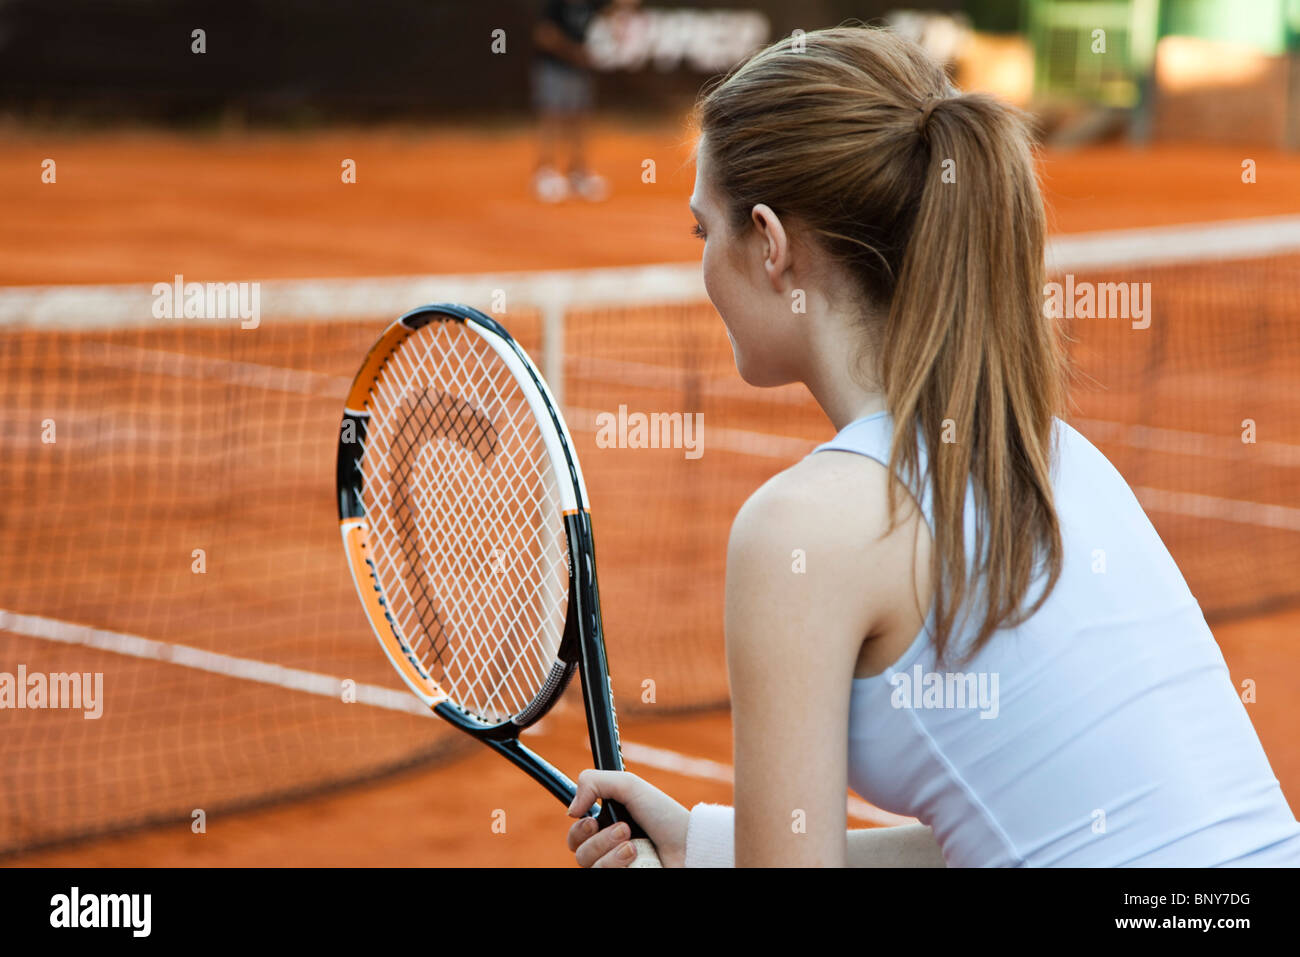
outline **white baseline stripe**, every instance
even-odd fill
[[[154,640],[124,633],[108,631],[54,619],[0,610],[0,629],[27,637],[89,647],[126,656],[169,663],[209,673],[270,685],[317,695],[340,701],[342,692],[341,679],[322,674],[204,650],[184,645]],[[395,711],[421,715],[432,715],[410,692],[359,683],[356,687],[357,700],[362,703]]]
[[[341,700],[341,678],[141,637],[33,615],[26,615],[0,609],[0,629],[27,637],[92,648],[129,657],[162,662],[226,677],[249,681]],[[623,752],[636,762],[686,776],[732,783],[732,767],[718,762],[685,756],[673,751],[625,742]],[[358,703],[423,717],[435,716],[408,692],[358,682],[356,689]],[[914,822],[879,810],[855,798],[849,798],[849,810],[856,818],[882,825]]]
[[[1249,444],[1241,443],[1239,433],[1228,435],[1203,433],[1113,422],[1074,416],[1067,421],[1096,442],[1120,444],[1135,448],[1177,455],[1210,458],[1256,465],[1263,464],[1282,467],[1300,467],[1300,446],[1280,442],[1264,441]]]
[[[1201,519],[1300,532],[1300,508],[1215,497],[1201,494],[1134,486],[1133,491],[1145,509]]]

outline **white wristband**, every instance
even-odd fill
[[[691,809],[689,817],[684,866],[688,868],[734,868],[734,807],[701,803]]]

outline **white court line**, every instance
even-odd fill
[[[1181,492],[1143,487],[1134,487],[1133,491],[1145,509],[1196,518],[1300,532],[1300,508],[1215,497],[1196,493]]]
[[[204,650],[185,645],[149,639],[125,633],[102,630],[69,622],[32,615],[26,615],[0,609],[0,629],[25,636],[67,644],[84,646],[129,657],[166,662],[195,670],[309,693],[342,701],[342,679],[317,673]],[[432,714],[411,693],[358,682],[356,689],[358,702],[395,711],[423,715]]]
[[[155,640],[125,633],[109,631],[40,616],[20,614],[0,609],[0,631],[71,645],[79,645],[134,658],[157,661],[217,675],[313,694],[341,701],[342,679],[324,674],[203,650],[190,646]],[[679,775],[732,784],[732,766],[706,759],[689,757],[669,750],[623,741],[623,753],[637,763]],[[436,717],[409,692],[357,682],[356,699],[358,703],[423,717]],[[848,812],[857,819],[880,825],[915,823],[913,819],[898,817],[852,797],[848,799]]]
[[[1300,467],[1300,446],[1280,442],[1264,441],[1247,444],[1241,442],[1239,433],[1219,435],[1077,417],[1069,418],[1069,423],[1086,432],[1093,441],[1121,444],[1135,448],[1172,454],[1225,460],[1258,465],[1262,464],[1284,467]]]

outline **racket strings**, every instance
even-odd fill
[[[447,551],[453,554],[463,553],[474,544],[485,524],[490,524],[491,519],[480,511],[464,511],[465,527],[454,525],[447,530],[452,534],[444,537]],[[425,468],[415,477],[399,474],[393,484],[394,489],[403,489],[403,482],[414,482],[415,489],[437,491],[440,478],[453,480],[465,470],[460,466],[441,463],[430,476]],[[500,671],[495,686],[484,686],[482,672],[475,667],[476,661],[467,662],[465,678],[478,697],[489,700],[500,694],[503,680],[511,683],[511,691],[517,695],[521,690],[513,680],[516,676],[510,671]],[[413,551],[429,552],[430,547],[427,534],[412,535],[409,521],[403,539],[408,546],[405,550],[408,555]],[[408,571],[416,573],[405,578],[405,584],[422,582],[419,565],[408,561]],[[488,634],[510,634],[501,628],[500,618],[484,622]],[[420,503],[419,513],[425,515],[438,508],[439,503],[426,501]],[[424,615],[425,633],[429,632],[427,603],[417,602],[417,611]],[[503,649],[499,641],[496,646],[487,646],[488,654],[479,659],[491,663],[493,654]],[[490,584],[479,575],[469,583],[480,589],[487,588]],[[437,625],[439,633],[446,634],[439,619]],[[448,430],[440,428],[436,430],[439,434],[447,434]],[[479,562],[479,569],[488,568],[487,563]],[[467,443],[472,447],[482,444],[476,441]],[[459,490],[453,487],[450,491],[455,495]],[[467,499],[462,498],[459,504],[464,505]],[[444,451],[448,446],[439,446]],[[444,513],[454,517],[455,513]],[[447,408],[445,403],[439,408]],[[532,664],[526,660],[523,664]],[[417,548],[410,548],[413,543]]]
[[[403,417],[397,427],[392,446],[395,459],[391,480],[398,519],[397,536],[403,558],[410,572],[405,581],[413,584],[414,617],[424,626],[416,639],[419,644],[428,643],[435,661],[446,661],[450,650],[435,600],[429,592],[422,551],[417,533],[419,506],[411,497],[416,485],[411,479],[415,456],[419,449],[436,437],[445,437],[478,454],[486,466],[498,443],[498,437],[490,421],[479,412],[451,396],[426,390],[405,396],[402,403]]]
[[[372,529],[372,560],[395,622],[416,659],[456,702],[487,719],[502,720],[524,711],[546,681],[562,635],[568,596],[568,559],[557,485],[547,452],[545,437],[513,374],[481,337],[457,324],[433,323],[409,337],[384,366],[370,393],[371,420],[360,463],[365,510]]]
[[[521,695],[530,695],[531,689],[526,690],[519,684],[517,670],[494,668],[496,654],[517,653],[510,650],[526,640],[523,634],[511,631],[509,621],[504,623],[499,615],[483,623],[485,633],[499,635],[503,639],[485,646],[486,654],[471,659],[465,663],[463,682],[469,690],[469,696],[488,701],[501,699],[503,690],[508,690],[512,698],[519,699]],[[454,478],[464,469],[454,466],[449,468],[445,466],[436,470],[438,474],[404,479],[416,482],[417,488],[435,489],[439,476]],[[428,603],[416,601],[417,623],[423,625],[422,632],[446,635],[441,619],[435,620],[434,628],[430,628]],[[463,529],[452,527],[449,552],[458,553],[475,544]],[[472,511],[466,513],[468,527],[474,539],[479,537],[489,517]],[[532,666],[526,684],[541,680],[543,672],[532,659],[526,658],[519,663],[524,666]],[[444,681],[454,674],[456,661],[444,658],[440,661],[444,668]],[[482,590],[491,584],[479,576],[471,583]],[[436,503],[421,503],[421,511],[427,513]],[[506,596],[507,600],[522,591],[517,588]],[[418,544],[427,551],[427,541],[423,540]],[[409,527],[405,538],[409,542],[412,538]],[[487,663],[487,669],[477,667],[479,662]],[[409,575],[402,583],[409,585],[411,579]],[[479,568],[486,568],[487,564],[480,561]],[[495,671],[495,683],[485,683],[491,680]],[[445,434],[448,430],[438,429],[439,434]],[[394,487],[402,487],[394,482]]]

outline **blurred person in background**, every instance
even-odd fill
[[[590,56],[585,45],[588,30],[595,17],[612,4],[625,10],[636,5],[637,0],[544,0],[541,17],[534,29],[534,41],[537,53],[532,72],[533,102],[541,121],[539,158],[533,181],[534,194],[543,202],[559,202],[571,196],[599,202],[609,194],[606,181],[587,167],[584,151],[585,126],[594,101]],[[569,164],[567,176],[560,171],[558,154],[561,142],[568,142]]]

